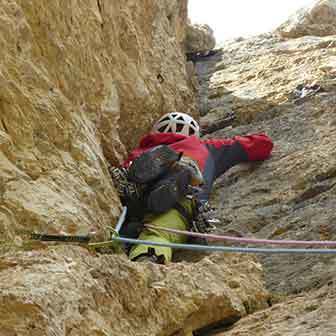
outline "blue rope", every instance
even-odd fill
[[[121,214],[115,227],[115,231],[118,235],[121,229],[124,222],[126,218],[127,210],[128,210],[126,206],[124,206]]]
[[[301,254],[305,253],[312,254],[336,254],[336,249],[308,249],[298,248],[300,249],[292,248],[254,248],[234,247],[214,246],[205,245],[185,244],[167,243],[155,242],[143,240],[126,238],[118,237],[111,237],[112,240],[121,242],[126,243],[135,244],[139,244],[151,246],[158,246],[167,247],[175,249],[180,249],[202,251],[222,252],[245,253],[253,253],[276,254],[291,254],[289,253]]]

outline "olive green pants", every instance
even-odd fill
[[[181,230],[188,230],[189,226],[187,219],[183,216],[175,209],[170,209],[170,210],[162,214],[154,216],[155,215],[149,215],[145,217],[145,223],[148,223],[159,228],[169,228]],[[187,236],[162,231],[153,229],[146,229],[139,235],[138,239],[155,242],[170,243],[185,243],[187,240]],[[150,248],[154,249],[156,255],[159,256],[163,255],[166,263],[172,261],[172,249],[168,247],[141,245],[135,245],[131,250],[129,256],[131,260],[135,259],[142,254],[147,254]],[[188,213],[192,214],[193,207],[192,200],[185,199],[180,203]]]

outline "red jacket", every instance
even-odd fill
[[[270,138],[264,134],[255,134],[244,136],[238,136],[228,139],[213,139],[203,140],[195,136],[188,136],[172,133],[154,133],[146,135],[142,138],[138,147],[132,151],[123,166],[128,167],[132,161],[146,151],[156,146],[164,144],[169,146],[176,151],[188,156],[197,161],[204,177],[205,182],[203,193],[199,196],[203,199],[208,199],[214,180],[230,168],[235,165],[242,162],[264,160],[269,157],[273,147],[273,144]]]

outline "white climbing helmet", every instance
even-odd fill
[[[198,124],[192,117],[187,114],[179,112],[172,112],[162,116],[154,125],[152,131],[155,132],[160,132],[164,133],[168,132],[187,135],[187,136],[191,135],[200,136],[200,128]]]

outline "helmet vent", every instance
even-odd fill
[[[181,132],[184,126],[184,124],[179,123],[177,124],[176,125],[176,130],[177,132]]]
[[[160,121],[160,122],[169,121],[170,120],[169,117],[167,117],[161,120]]]
[[[159,127],[158,131],[164,133],[165,131],[166,126],[164,126],[160,128]]]

